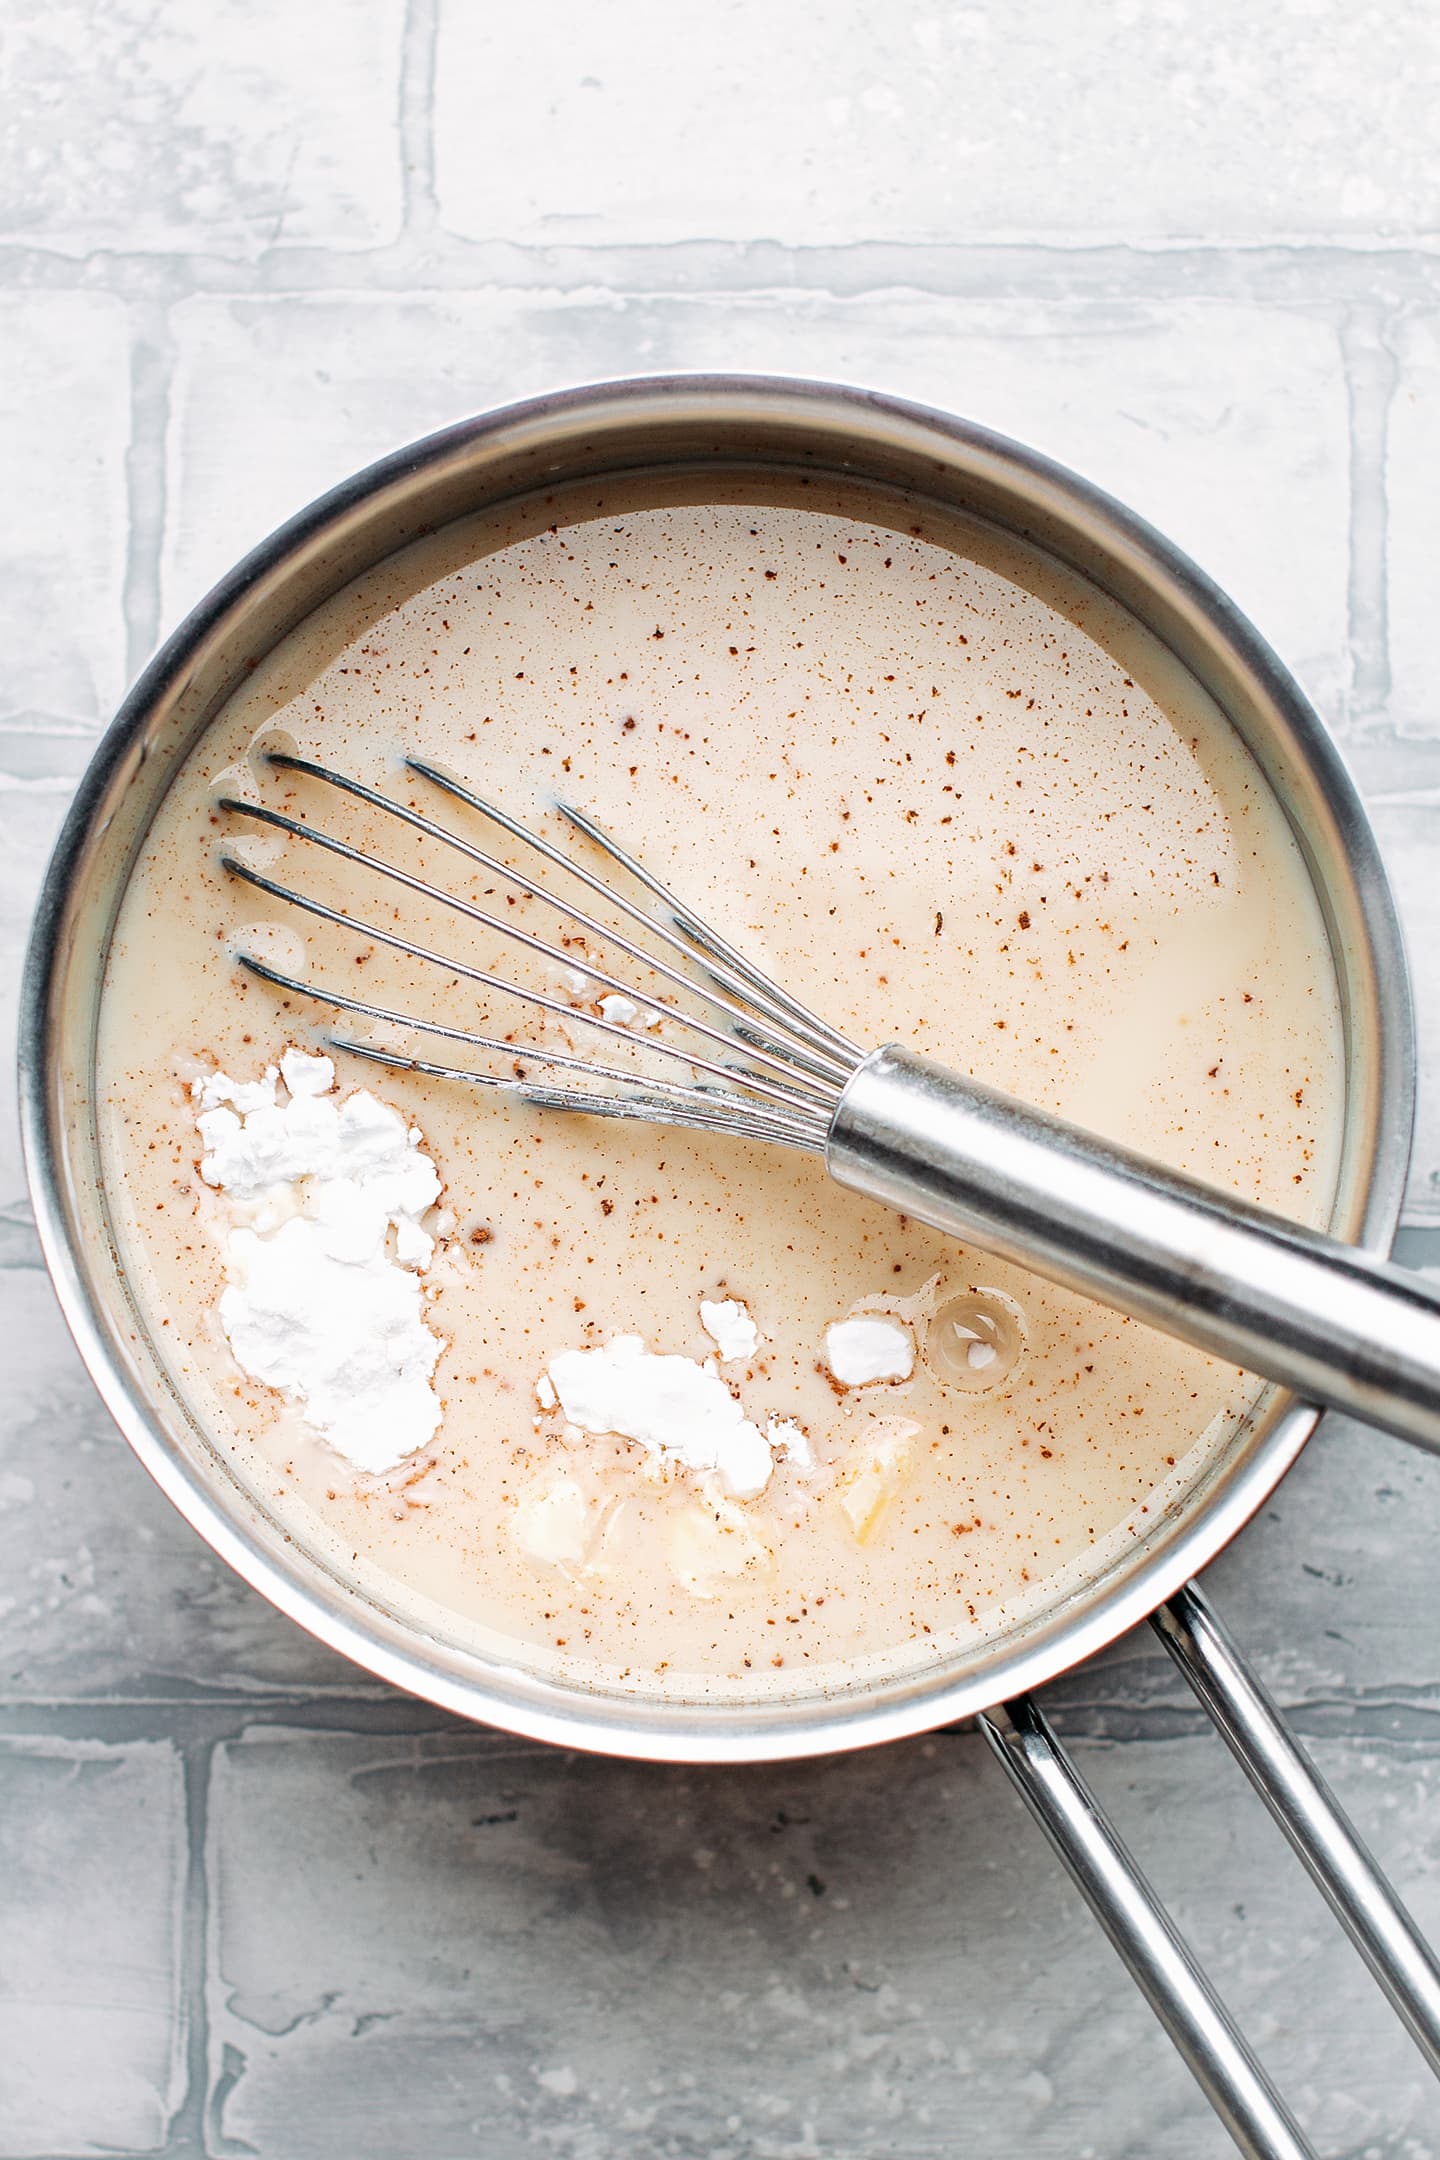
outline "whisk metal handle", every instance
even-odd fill
[[[846,1085],[830,1125],[825,1161],[838,1182],[1291,1388],[1306,1400],[1339,1408],[1440,1453],[1440,1298],[1417,1276],[1132,1153],[893,1044],[865,1058]]]

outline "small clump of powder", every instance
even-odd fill
[[[695,1473],[717,1473],[729,1494],[742,1499],[758,1497],[768,1483],[773,1464],[770,1444],[714,1370],[681,1355],[651,1353],[639,1335],[620,1335],[601,1348],[560,1352],[548,1362],[547,1374],[567,1422],[592,1435],[613,1434],[635,1441],[660,1460]]]
[[[699,1306],[701,1325],[715,1343],[720,1360],[725,1362],[753,1358],[759,1343],[759,1329],[747,1308],[740,1300],[727,1299],[718,1301],[702,1300]]]
[[[908,1380],[914,1366],[914,1341],[911,1331],[902,1321],[883,1315],[861,1315],[830,1325],[825,1332],[825,1358],[832,1376],[844,1387],[860,1387],[880,1381]]]

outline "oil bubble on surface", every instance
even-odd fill
[[[923,1353],[933,1375],[945,1386],[975,1393],[994,1392],[1009,1384],[1025,1349],[1026,1329],[1021,1309],[1004,1293],[991,1289],[973,1289],[945,1301],[928,1320]]]

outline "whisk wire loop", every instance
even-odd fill
[[[675,916],[679,931],[638,906],[545,838],[435,766],[407,756],[405,768],[483,816],[661,940],[684,959],[693,961],[693,927],[706,934],[707,950],[717,955],[707,969],[723,990],[771,1009],[768,1016],[789,1036],[799,1036],[826,1063],[841,1086],[863,1053],[729,949],[597,826],[570,807],[556,801],[555,808],[663,900]],[[463,855],[490,874],[583,926],[592,934],[690,992],[706,998],[731,1018],[746,1018],[729,997],[712,992],[540,882],[420,812],[334,769],[286,753],[272,752],[267,761],[278,769],[298,772],[349,794]]]
[[[574,967],[572,954],[380,857],[362,851],[324,831],[264,806],[225,798],[219,807],[250,817],[382,875],[430,901],[450,908],[468,919],[511,940],[555,966],[567,969]],[[578,1008],[521,988],[504,978],[489,977],[490,985],[547,1005],[571,1021],[634,1040],[630,1030]],[[722,1045],[733,1039],[730,1034],[661,999],[647,1001],[664,1016]],[[617,933],[613,940],[646,965],[651,965],[684,988],[691,988],[689,979],[664,963],[655,961]],[[588,963],[583,973],[615,994],[630,996],[633,987],[602,968]],[[787,1074],[791,1068],[768,1048],[752,1046],[751,1055],[764,1065]],[[710,1001],[744,1021],[744,1013],[725,999],[712,997]],[[231,859],[226,864],[257,885],[261,880]],[[338,917],[371,935],[381,934],[357,919]],[[274,897],[300,898],[277,886]],[[437,956],[415,948],[412,956],[432,959]],[[603,927],[577,915],[600,935]]]
[[[274,987],[386,1025],[432,1035],[507,1061],[509,1072],[443,1065],[380,1044],[332,1038],[337,1046],[388,1065],[501,1090],[547,1108],[681,1125],[822,1151],[835,1103],[862,1053],[738,954],[583,813],[557,803],[562,816],[673,912],[673,927],[625,897],[562,850],[434,767],[407,759],[408,769],[488,818],[659,939],[687,966],[679,966],[423,813],[324,765],[275,751],[268,763],[324,782],[455,850],[499,881],[550,906],[602,947],[609,945],[708,1009],[709,1018],[627,982],[585,954],[585,979],[658,1015],[661,1023],[699,1038],[710,1048],[744,1053],[724,1061],[693,1046],[578,1007],[548,992],[440,951],[273,878],[227,851],[222,867],[269,897],[453,977],[536,1008],[567,1029],[577,1025],[686,1069],[687,1081],[657,1079],[639,1067],[622,1067],[368,1002],[327,984],[282,972],[251,953],[237,956],[248,972]],[[573,952],[345,838],[263,804],[226,795],[217,806],[329,853],[512,942],[551,967],[575,968]],[[546,1081],[532,1069],[570,1077]]]
[[[804,1124],[746,1106],[742,1111],[726,1110],[722,1093],[710,1104],[701,1090],[652,1083],[649,1088],[616,1095],[583,1093],[573,1088],[449,1066],[388,1050],[375,1044],[332,1035],[331,1046],[393,1069],[479,1086],[492,1091],[508,1093],[532,1108],[577,1112],[616,1120],[675,1126],[719,1133],[735,1139],[789,1146],[820,1155],[824,1153],[827,1129],[823,1122]]]
[[[439,952],[279,883],[232,857],[222,857],[223,867],[270,897],[284,901],[348,931],[355,932],[394,950],[500,993],[518,997],[566,1023],[583,1018],[593,1029],[633,1044],[634,1032],[618,1023],[577,1013],[573,1007],[543,992],[519,987],[511,980]],[[654,1041],[646,1047],[730,1083],[737,1082],[779,1104],[808,1108],[813,1106],[805,1096],[735,1066],[726,1066],[676,1046]],[[331,1005],[352,1006],[355,1002],[329,988],[296,980],[286,985]],[[428,1032],[448,1032],[413,1014],[387,1015],[399,1024]],[[511,1043],[500,1045],[507,1056],[525,1054],[539,1062],[549,1054],[541,1047]],[[254,975],[263,972],[252,956],[240,953],[239,962]],[[707,1027],[703,1030],[723,1044],[725,1036]],[[588,1061],[576,1061],[583,1069],[600,1070]],[[307,836],[318,839],[326,837],[312,832]],[[427,887],[406,877],[403,881]]]
[[[751,1000],[769,1007],[798,1029],[822,1035],[837,1055],[845,1078],[864,1054],[861,1048],[811,1013],[698,916],[599,825],[575,807],[556,798],[556,811],[666,905],[685,937],[705,954],[712,971],[726,970],[739,979]]]
[[[472,1071],[435,1065],[378,1044],[332,1038],[337,1046],[397,1069],[418,1071],[504,1091],[553,1107],[552,1098],[563,1093],[563,1106],[590,1112],[599,1103],[603,1111],[605,1098],[551,1089],[529,1077],[530,1066],[565,1069],[635,1089],[626,1102],[687,1104],[698,1093],[694,1086],[648,1077],[637,1088],[635,1071],[608,1066],[551,1048],[534,1048],[438,1021],[429,1021],[424,1032],[494,1054],[510,1062],[511,1072]],[[827,1123],[814,1112],[746,1104],[746,1120],[761,1120],[799,1145],[822,1144]],[[328,988],[323,993],[326,1002],[361,1017],[402,1027],[414,1025],[410,1015]],[[253,976],[289,993],[313,999],[316,986],[247,954],[239,962]],[[705,1122],[712,1124],[723,1110],[726,1091],[716,1091]]]

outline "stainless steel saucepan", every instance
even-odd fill
[[[817,476],[978,516],[1042,549],[1088,580],[1167,645],[1231,720],[1284,809],[1310,871],[1330,938],[1344,1015],[1344,1146],[1331,1229],[1368,1252],[1387,1253],[1400,1211],[1411,1124],[1414,1052],[1403,955],[1386,879],[1360,805],[1323,728],[1274,654],[1195,566],[1129,512],[1049,461],[974,426],[881,396],[801,382],[698,376],[619,383],[546,397],[456,427],[384,460],[314,504],[255,551],[192,613],[128,697],[83,780],[46,877],[29,954],[21,1011],[21,1116],[37,1226],[67,1319],[98,1387],[142,1462],[214,1549],[292,1618],[376,1674],[456,1712],[549,1741],[643,1758],[722,1762],[793,1757],[865,1745],[974,1715],[1243,2151],[1293,2160],[1310,2149],[1055,1738],[1031,1692],[1147,1617],[1155,1626],[1435,2069],[1440,2070],[1440,1969],[1191,1580],[1272,1492],[1314,1428],[1317,1412],[1279,1393],[1129,1551],[1019,1627],[915,1672],[777,1699],[655,1702],[529,1670],[425,1634],[355,1590],[323,1557],[296,1544],[192,1419],[129,1292],[110,1223],[96,1131],[94,1048],[99,992],[118,906],[136,851],[175,773],[219,706],[259,659],[319,604],[402,547],[456,517],[573,481],[645,474]]]

